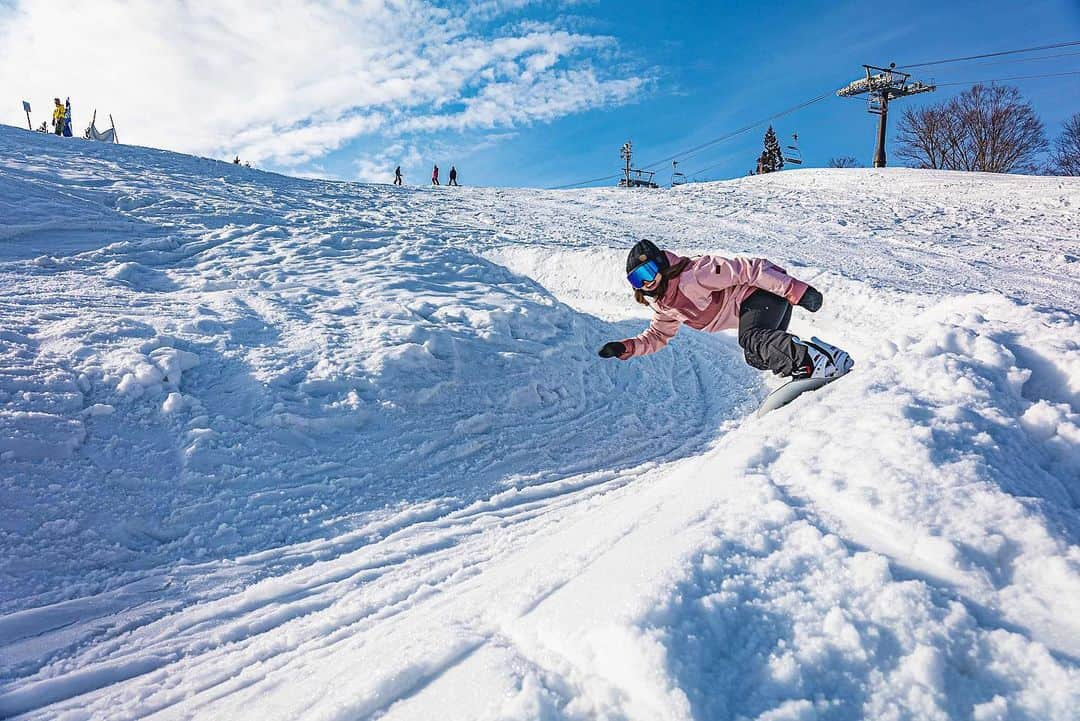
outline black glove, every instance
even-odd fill
[[[622,342],[615,341],[606,343],[599,351],[599,356],[603,358],[620,357],[625,352],[626,348]]]
[[[811,312],[816,312],[821,308],[823,297],[819,291],[809,285],[797,305],[805,308]]]

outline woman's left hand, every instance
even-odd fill
[[[822,294],[817,290],[811,286],[807,286],[806,290],[800,299],[798,305],[805,308],[811,312],[817,312],[821,307],[823,300]]]
[[[599,350],[598,355],[603,358],[619,357],[626,351],[625,346],[622,342],[616,341],[614,342],[608,342]]]

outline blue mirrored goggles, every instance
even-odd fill
[[[654,280],[660,271],[659,264],[654,260],[648,260],[634,268],[627,276],[630,283],[635,289],[641,289],[645,284]]]

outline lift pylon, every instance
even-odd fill
[[[924,84],[920,82],[909,82],[910,74],[895,70],[895,63],[890,63],[889,69],[864,64],[866,76],[851,83],[837,91],[837,95],[843,97],[852,97],[862,94],[868,94],[868,112],[879,115],[878,132],[873,167],[886,167],[885,145],[888,105],[891,100],[912,95],[936,90],[936,86]]]

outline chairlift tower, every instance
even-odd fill
[[[837,91],[839,97],[852,97],[866,93],[868,97],[868,112],[879,115],[877,142],[873,163],[873,167],[886,167],[886,159],[885,146],[888,106],[891,100],[917,94],[936,90],[936,86],[924,84],[920,82],[909,82],[910,74],[901,72],[895,70],[895,63],[891,63],[888,69],[868,65],[864,65],[866,76],[854,81]]]
[[[621,155],[625,162],[624,169],[624,177],[619,182],[617,187],[636,188],[640,187],[651,188],[656,188],[660,187],[652,180],[656,172],[632,168],[632,144],[629,140],[621,147]]]

